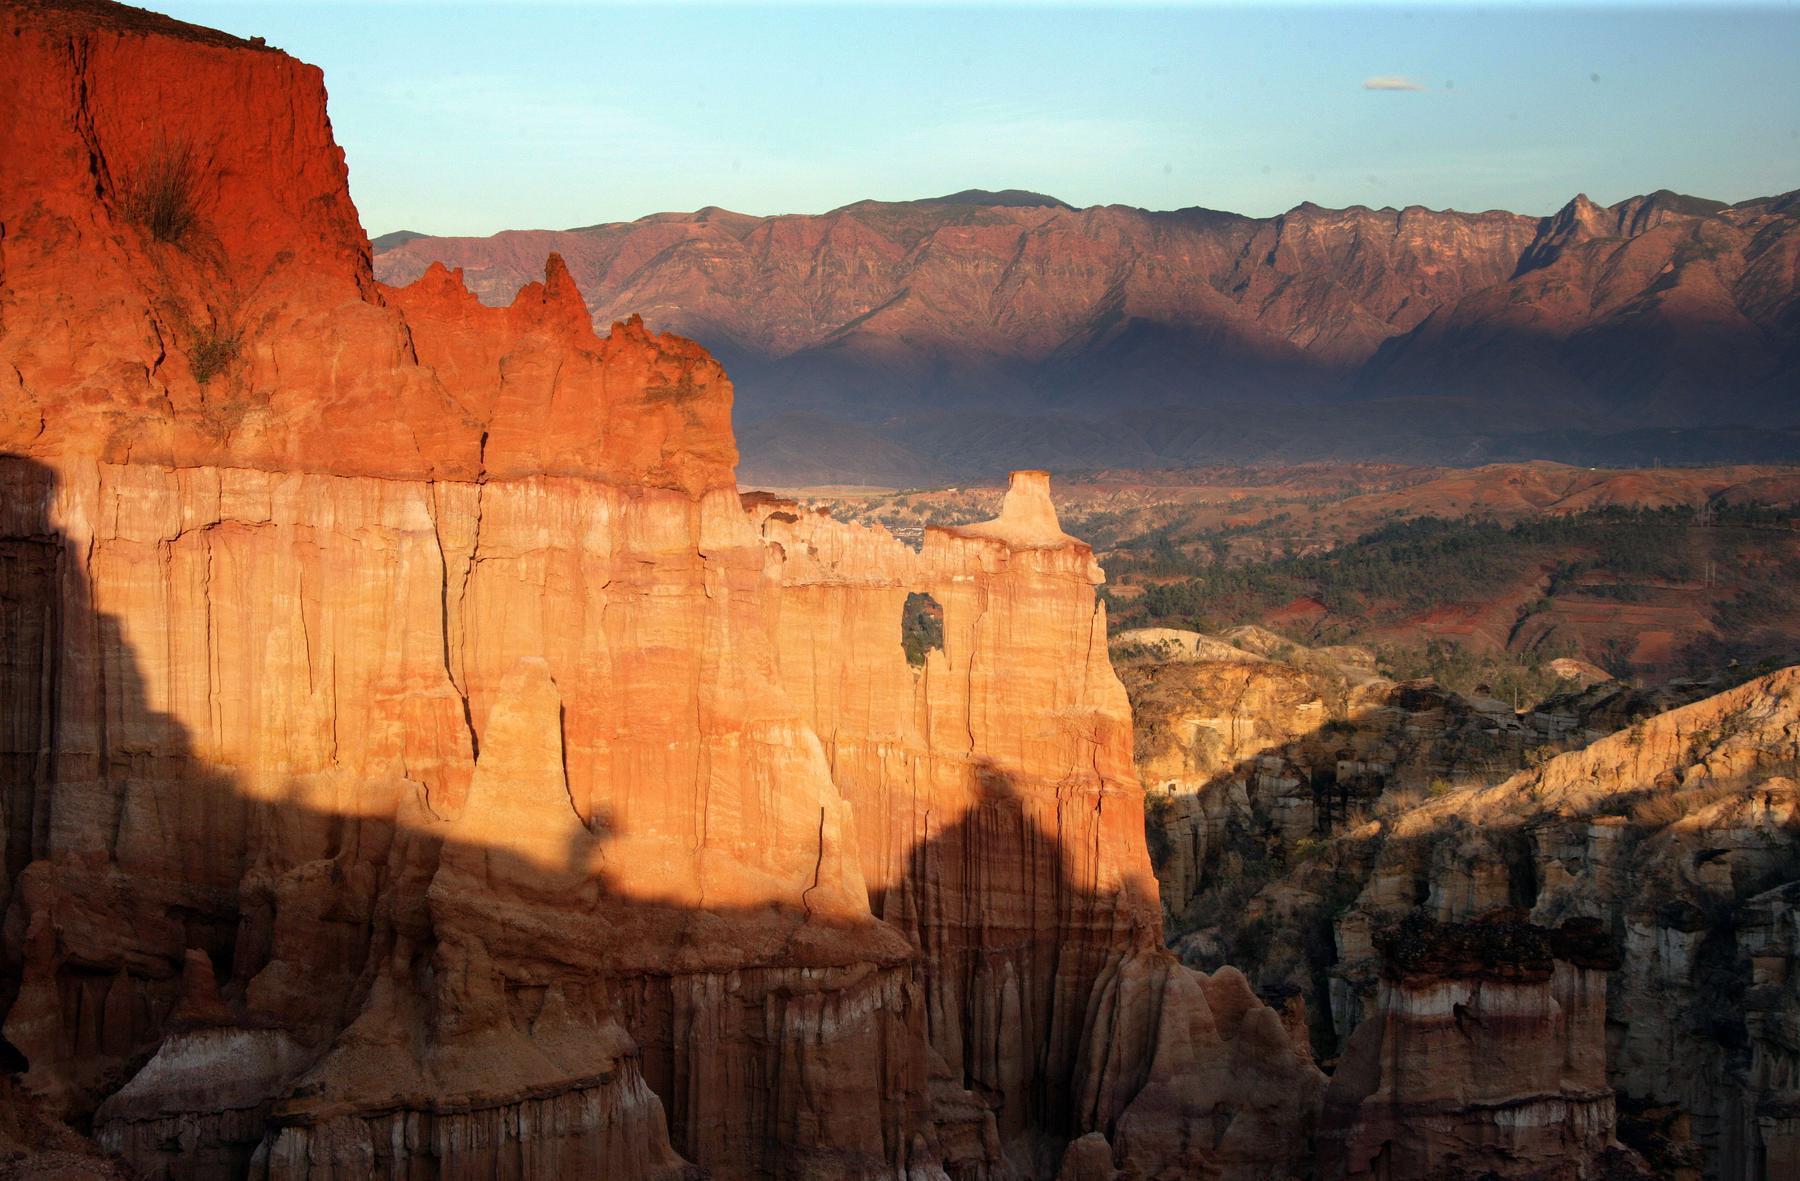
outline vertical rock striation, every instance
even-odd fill
[[[1051,1176],[1068,1165],[1251,1178],[1286,1176],[1302,1151],[1322,1079],[1237,974],[1194,974],[1163,952],[1124,694],[1108,663],[1092,552],[1059,530],[1043,473],[1022,473],[998,521],[931,534],[923,551],[735,491],[730,381],[699,346],[625,322],[598,338],[558,258],[504,310],[483,307],[441,267],[401,290],[374,283],[315,71],[269,49],[96,0],[63,0],[0,10],[0,83],[20,100],[0,127],[0,630],[0,796],[5,816],[3,1028],[36,1103],[81,1122],[146,1177],[846,1178]],[[912,591],[942,606],[944,643],[915,671],[900,646],[900,610]]]
[[[1599,922],[1549,931],[1514,916],[1494,915],[1481,922],[1441,924],[1417,911],[1377,935],[1384,976],[1375,1013],[1352,1034],[1327,1096],[1318,1172],[1326,1180],[1454,1176],[1585,1177],[1612,1144],[1616,1115],[1605,1059],[1606,975],[1619,962]]]
[[[857,811],[872,908],[920,948],[932,1072],[953,1111],[986,1107],[1022,1173],[1048,1176],[1055,1162],[1030,1155],[1020,1138],[1034,1128],[1076,1133],[1113,1138],[1121,1164],[1250,1176],[1272,1167],[1304,1139],[1322,1080],[1276,1018],[1233,971],[1210,980],[1175,963],[1161,947],[1160,910],[1143,834],[1142,795],[1132,767],[1130,706],[1106,656],[1104,611],[1093,592],[1102,577],[1089,548],[1060,531],[1043,472],[1015,473],[999,518],[981,525],[929,529],[917,553],[885,535],[759,496],[746,498],[766,537],[783,592],[775,631],[784,681],[824,741],[835,779]],[[943,608],[943,646],[911,669],[896,642],[907,594],[927,593]],[[1194,1120],[1209,1128],[1203,1148],[1195,1144]]]

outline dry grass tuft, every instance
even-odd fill
[[[188,352],[190,367],[197,381],[204,384],[227,369],[237,358],[241,350],[241,340],[238,334],[214,327],[199,330]]]
[[[163,141],[142,165],[128,188],[125,205],[126,214],[159,241],[179,245],[198,224],[197,161],[192,145],[184,141]]]

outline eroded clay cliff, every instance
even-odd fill
[[[1382,966],[1379,1001],[1351,1038],[1332,1080],[1319,1147],[1319,1175],[1324,1179],[1526,1177],[1539,1179],[1636,1176],[1639,1162],[1615,1143],[1615,1096],[1606,1074],[1606,974],[1619,963],[1610,937],[1598,921],[1578,921],[1552,931],[1499,911],[1476,922],[1440,923],[1415,912],[1382,928],[1375,940]]]
[[[1683,704],[1700,686],[1673,684],[1653,693],[1600,685],[1523,714],[1427,688],[1374,682],[1346,688],[1300,666],[1208,654],[1126,671],[1150,742],[1139,752],[1164,853],[1158,860],[1184,958],[1199,965],[1236,963],[1264,995],[1310,1014],[1314,1044],[1334,1075],[1321,1137],[1321,1168],[1348,1176],[1405,1176],[1435,1168],[1534,1176],[1554,1158],[1595,1162],[1612,1126],[1666,1175],[1756,1181],[1794,1171],[1799,1074],[1791,1030],[1800,1012],[1794,918],[1800,857],[1793,779],[1800,768],[1800,670],[1786,669]],[[1488,931],[1496,918],[1520,937],[1473,942],[1496,954],[1456,960],[1393,956],[1391,931],[1404,920],[1432,929]],[[1591,924],[1617,952],[1574,973],[1568,955],[1532,949],[1568,923]],[[1576,1117],[1573,1140],[1548,1135],[1552,1110]]]
[[[1108,663],[1092,553],[1058,528],[1042,473],[1023,474],[996,522],[932,535],[924,551],[735,491],[729,381],[703,349],[628,321],[597,337],[558,258],[505,309],[485,308],[442,268],[399,290],[374,282],[315,71],[278,52],[108,4],[70,0],[0,10],[0,81],[17,100],[0,129],[0,356],[9,386],[0,415],[5,847],[4,1028],[34,1107],[74,1120],[145,1176],[767,1178],[1050,1176],[1067,1169],[1281,1178],[1301,1159],[1323,1082],[1306,1052],[1236,972],[1195,973],[1163,951],[1124,692]],[[916,591],[942,605],[944,645],[915,670],[900,648],[900,607]]]

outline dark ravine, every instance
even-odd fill
[[[1321,1177],[1408,1176],[1457,1161],[1477,1176],[1500,1154],[1543,1162],[1598,1151],[1620,1105],[1661,1115],[1627,1120],[1620,1134],[1666,1177],[1769,1181],[1800,1169],[1800,1057],[1790,1032],[1800,1017],[1800,883],[1800,668],[1788,668],[1732,686],[1675,683],[1654,692],[1601,683],[1525,712],[1421,684],[1345,679],[1240,652],[1221,642],[1200,658],[1128,667],[1158,870],[1177,948],[1196,967],[1232,962],[1269,998],[1294,998],[1312,1018],[1313,1045],[1334,1071],[1321,1128]],[[1468,1100],[1518,1118],[1470,1122]]]
[[[712,208],[563,231],[512,231],[485,238],[412,237],[376,251],[376,272],[391,283],[416,279],[433,260],[458,268],[481,298],[505,302],[552,248],[566,257],[599,325],[638,310],[654,325],[695,337],[722,357],[737,380],[745,478],[770,482],[908,484],[997,473],[1011,467],[1145,467],[1246,459],[1375,458],[1460,463],[1533,458],[1626,465],[1800,458],[1792,391],[1800,385],[1800,211],[1791,194],[1728,205],[1663,191],[1602,207],[1579,195],[1553,216],[1304,205],[1269,219],[1192,208],[1161,213],[1113,205],[1078,210],[1037,194],[969,192],[920,202],[860,202],[823,214],[757,218]]]

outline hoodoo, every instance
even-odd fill
[[[5,1037],[26,1061],[6,1135],[68,1169],[111,1167],[38,1130],[62,1116],[146,1177],[358,1178],[372,1176],[713,1178],[1286,1177],[1304,1154],[1323,1078],[1238,973],[1197,974],[1164,952],[1124,693],[1109,664],[1092,551],[1060,531],[1042,472],[1022,475],[996,522],[929,533],[922,549],[734,489],[730,381],[699,346],[628,321],[597,337],[558,258],[505,309],[484,308],[442,267],[399,289],[375,282],[315,70],[269,48],[95,0],[0,9],[0,83],[12,104],[0,128],[0,607]],[[899,643],[903,601],[915,591],[942,605],[944,642],[915,669]]]

